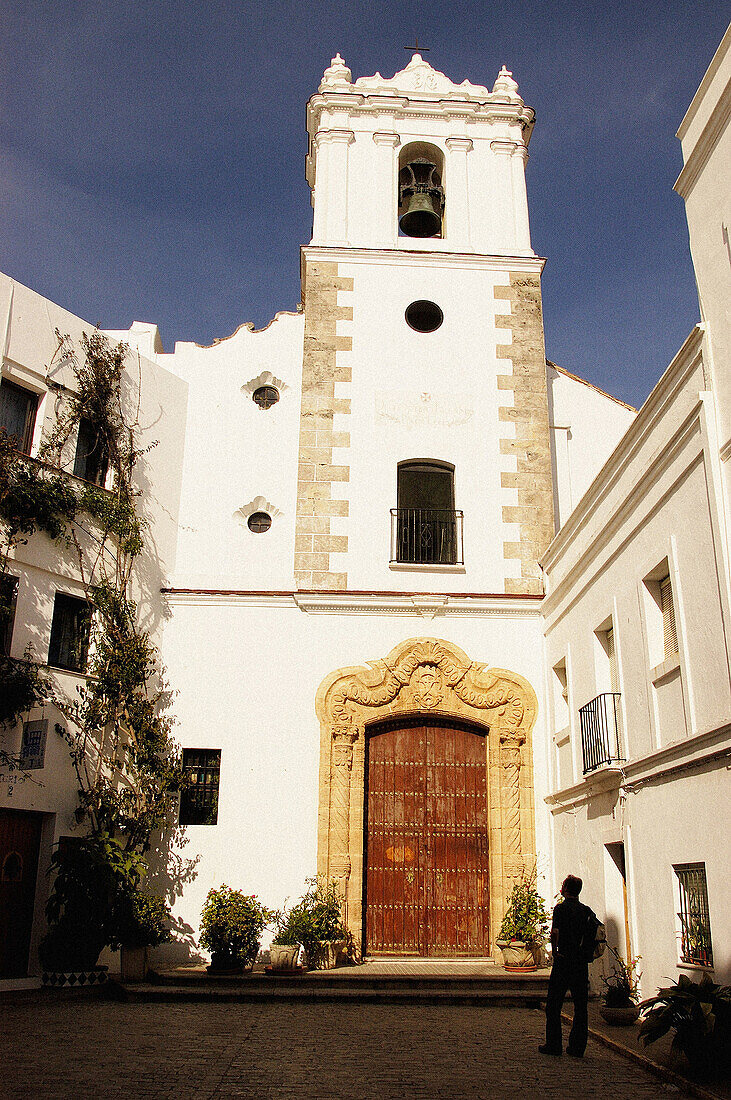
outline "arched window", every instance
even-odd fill
[[[438,147],[422,142],[412,142],[402,148],[399,158],[399,205],[398,209],[399,229],[403,235],[418,238],[442,237],[445,196],[443,184],[444,174],[444,155]]]
[[[397,469],[397,508],[392,511],[392,561],[404,563],[446,565],[462,563],[461,537],[462,525],[462,513],[454,509],[454,466],[449,463],[428,459],[414,459],[399,463]]]

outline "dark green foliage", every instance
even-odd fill
[[[240,891],[236,891],[225,885],[209,891],[201,915],[200,945],[211,952],[213,968],[222,969],[251,965],[256,959],[263,930],[274,915],[259,902],[256,896],[245,895]]]
[[[276,914],[274,943],[285,945],[302,944],[306,951],[310,965],[317,965],[322,941],[335,942],[349,939],[342,921],[341,899],[335,882],[314,877],[306,880],[309,887],[298,903],[289,910],[283,909]]]
[[[68,841],[53,854],[51,864],[53,887],[45,909],[50,930],[41,942],[39,950],[43,967],[53,970],[67,970],[95,965],[102,947],[113,937],[116,911],[126,896],[135,890],[144,866],[139,856],[126,851],[120,841],[107,835],[94,835]]]
[[[15,725],[22,714],[42,701],[48,692],[48,686],[31,654],[28,648],[21,660],[0,655],[0,726],[11,728]]]
[[[704,974],[699,983],[693,982],[686,974],[681,974],[677,983],[658,990],[656,996],[642,1002],[641,1009],[644,1014],[639,1033],[640,1039],[645,1046],[656,1041],[672,1030],[673,1034],[672,1047],[685,1053],[693,1071],[711,1073],[728,1071],[731,1063],[731,987],[723,987],[714,983],[708,974]]]
[[[611,1007],[625,1007],[632,1004],[636,1004],[638,993],[638,983],[641,976],[637,971],[639,957],[631,958],[627,964],[611,945],[607,944],[608,951],[614,958],[612,965],[612,970],[608,976],[602,976],[602,980],[606,988],[603,999],[606,1006]]]
[[[67,525],[75,516],[78,506],[76,494],[68,478],[30,459],[16,451],[13,440],[8,437],[4,429],[0,428],[0,521],[3,525],[6,550],[26,540],[37,531],[42,531],[54,540],[64,539],[67,534]]]
[[[170,909],[164,899],[156,895],[138,891],[123,894],[116,909],[113,933],[109,941],[111,948],[156,946],[171,940],[171,934],[167,926],[170,919]]]

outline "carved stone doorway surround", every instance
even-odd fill
[[[363,933],[364,797],[366,727],[394,715],[438,714],[475,721],[489,728],[486,760],[489,822],[490,940],[494,954],[499,954],[495,943],[513,881],[535,863],[534,790],[531,736],[537,713],[537,696],[527,680],[515,673],[472,661],[459,647],[440,639],[416,638],[399,643],[384,659],[369,662],[369,667],[346,667],[333,672],[322,683],[316,695],[316,711],[321,725],[318,827],[318,874],[337,880],[343,898],[345,920],[359,951]]]

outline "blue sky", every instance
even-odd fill
[[[408,61],[415,33],[430,50],[426,59],[453,79],[491,85],[502,63],[512,69],[525,99],[538,113],[527,172],[533,247],[548,260],[543,281],[547,356],[634,405],[642,401],[699,316],[682,202],[671,188],[683,162],[674,133],[728,24],[728,0],[593,3],[537,2],[355,2],[192,3],[187,0],[16,0],[4,13],[0,49],[0,269],[95,324],[120,329],[138,320],[157,322],[167,351],[177,339],[210,343],[250,319],[258,326],[299,301],[299,246],[310,237],[311,211],[304,175],[305,104],[338,49],[356,76],[394,72]]]

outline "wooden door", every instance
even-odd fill
[[[29,812],[2,810],[0,812],[0,978],[23,977],[27,975],[29,947],[33,916],[42,822],[42,815]]]
[[[435,956],[484,956],[488,954],[488,828],[485,736],[465,726],[446,720],[422,717],[411,721],[400,720],[377,728],[368,738],[365,903],[365,949],[368,954]]]

